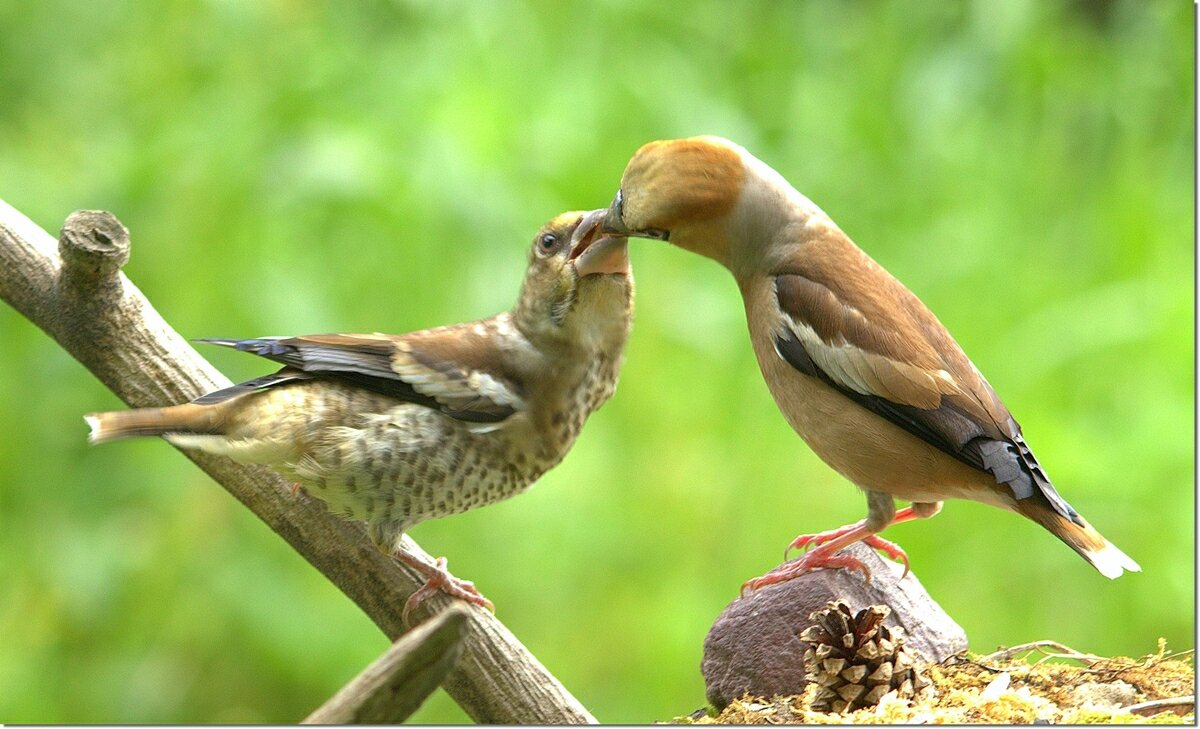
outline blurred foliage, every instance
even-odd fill
[[[132,230],[135,251],[125,271],[185,337],[414,329],[488,315],[512,304],[533,230],[558,211],[607,205],[630,153],[647,140],[712,132],[735,139],[780,171],[936,311],[1014,411],[1063,494],[1146,570],[1110,583],[1036,525],[978,504],[953,502],[934,520],[895,528],[919,576],[983,651],[1046,637],[1098,654],[1138,654],[1163,635],[1176,650],[1194,645],[1193,4],[1186,2],[630,2],[114,2],[0,3],[0,195],[53,233],[74,208],[112,209]],[[615,399],[591,420],[575,450],[527,496],[414,529],[416,539],[482,588],[511,629],[603,721],[642,722],[674,716],[704,703],[698,666],[706,630],[743,581],[774,566],[791,537],[859,519],[864,498],[812,455],[781,418],[757,372],[732,279],[712,263],[649,240],[633,245],[640,300],[622,383]],[[161,441],[88,448],[81,413],[122,405],[27,320],[0,306],[0,575],[0,719],[11,722],[291,722],[307,714],[387,646],[368,619],[270,531]],[[270,365],[235,353],[205,352],[235,380],[267,372]],[[465,715],[440,691],[414,718],[424,722],[465,721]]]

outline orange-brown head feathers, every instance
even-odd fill
[[[663,239],[723,262],[727,256],[725,236],[718,230],[720,221],[733,210],[741,192],[745,176],[744,149],[720,137],[704,136],[651,142],[640,148],[625,169],[619,191],[605,220],[605,229],[630,235]]]

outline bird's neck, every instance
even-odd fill
[[[567,452],[579,434],[588,417],[610,399],[615,391],[623,356],[623,339],[612,349],[600,352],[586,360],[573,362],[572,367],[561,369],[540,383],[536,393],[530,393],[530,420],[539,434],[538,445],[546,460],[556,462]]]
[[[722,262],[734,275],[739,282],[765,271],[773,271],[795,253],[795,249],[815,235],[822,235],[838,228],[824,211],[790,184],[777,172],[752,156],[746,155],[747,173],[743,188],[736,205],[724,221],[727,244],[727,259]]]
[[[632,316],[632,279],[628,277],[605,276],[606,280],[582,282],[573,296],[556,304],[558,310],[531,310],[523,300],[511,313],[514,324],[529,343],[542,352],[571,352],[576,356],[594,356],[603,351],[622,347],[629,330]]]

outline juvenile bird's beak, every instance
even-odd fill
[[[569,258],[573,263],[580,278],[590,275],[607,273],[626,274],[629,270],[629,264],[625,237],[608,235],[601,231],[603,221],[608,213],[608,209],[597,209],[585,215],[576,228],[571,238]]]

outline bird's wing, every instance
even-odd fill
[[[191,402],[199,405],[209,405],[222,402],[251,393],[298,381],[312,379],[312,375],[303,372],[289,367],[286,367],[278,372],[233,385],[229,387],[208,393]]]
[[[491,423],[502,421],[524,407],[516,378],[504,370],[502,354],[488,328],[490,320],[446,327],[397,336],[377,334],[325,334],[294,337],[238,340],[211,339],[201,340],[256,354],[309,374],[338,380],[402,400],[437,409],[454,418],[470,422]]]
[[[907,289],[862,252],[835,241],[833,250],[811,251],[775,277],[775,290],[781,314],[774,344],[780,356],[798,370],[825,382],[853,401],[972,467],[991,472],[998,482],[1009,486],[1018,500],[1042,493],[1061,514],[1072,519],[1078,514],[1057,494],[1024,440],[1019,427],[997,395],[935,316]]]

